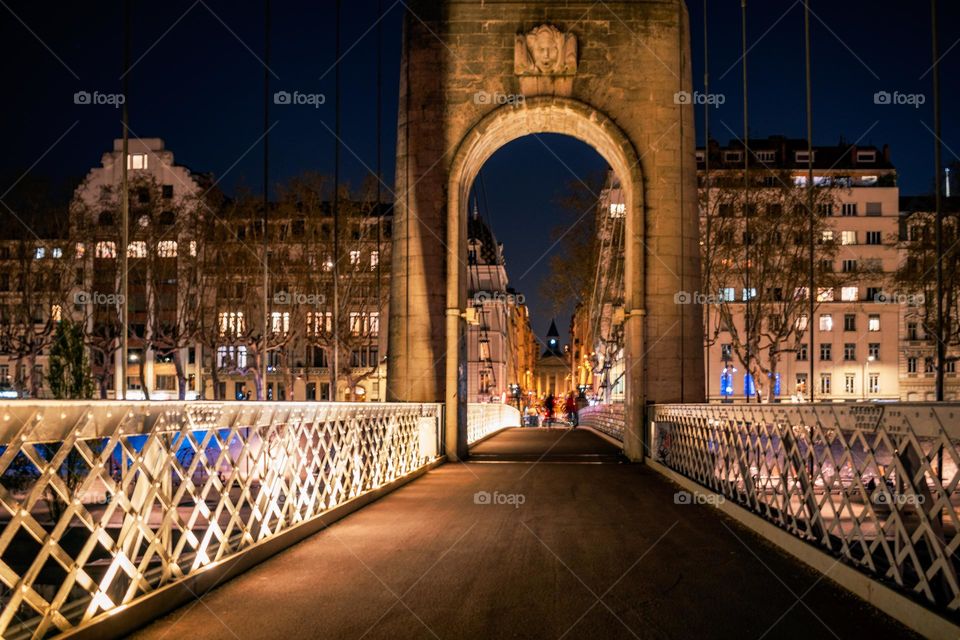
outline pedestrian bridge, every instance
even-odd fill
[[[516,412],[504,406],[470,406],[471,458],[443,465],[443,413],[437,404],[45,402],[0,405],[0,598],[0,635],[5,638],[118,637],[138,630],[139,637],[255,638],[264,637],[717,637],[911,635],[878,607],[929,637],[956,637],[960,594],[957,578],[957,475],[960,405],[667,405],[651,407],[644,423],[646,463],[628,463],[620,451],[616,407],[584,409],[581,429],[516,428]]]

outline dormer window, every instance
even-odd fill
[[[811,157],[811,152],[807,151],[795,151],[795,162],[799,164],[805,164],[809,163],[815,159],[815,151]]]
[[[743,156],[741,151],[724,151],[724,162],[729,163],[735,163],[742,162]]]
[[[696,153],[696,160],[698,163],[701,162],[705,162],[705,151],[703,150],[697,150]]]
[[[775,162],[776,158],[776,152],[771,150],[765,150],[763,151],[757,151],[756,156],[758,161],[766,163]]]
[[[127,166],[128,170],[143,170],[147,169],[148,160],[147,159],[147,154],[141,154],[129,154],[127,160]]]
[[[876,151],[872,150],[862,151],[857,151],[856,157],[857,163],[876,163]]]

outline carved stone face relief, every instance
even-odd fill
[[[518,34],[516,38],[515,51],[515,72],[520,75],[571,75],[576,72],[577,62],[577,48],[576,35],[562,32],[552,25],[541,25],[524,34]]]

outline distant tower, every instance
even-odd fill
[[[560,344],[559,335],[555,322],[552,320],[546,336],[547,345],[537,362],[536,378],[538,395],[544,396],[549,395],[559,396],[567,393],[572,387],[569,364],[567,360],[567,355]]]

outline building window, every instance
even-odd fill
[[[795,162],[799,164],[808,164],[815,159],[815,151],[811,156],[811,152],[807,151],[795,151]]]
[[[832,343],[822,343],[820,346],[820,361],[832,361]]]
[[[165,375],[158,374],[156,377],[156,382],[155,389],[161,391],[176,391],[177,387],[177,379],[175,375],[163,374]]]
[[[866,216],[878,216],[882,215],[882,202],[867,202],[866,205]]]
[[[173,199],[174,189],[173,185],[166,184],[162,186],[162,199]]]
[[[822,302],[830,302],[834,301],[834,290],[831,288],[818,288],[817,301]]]
[[[726,287],[721,290],[721,302],[732,302],[736,300],[735,287]]]
[[[164,258],[175,258],[178,254],[178,249],[177,242],[172,240],[165,240],[158,242],[157,249],[158,256]]]
[[[868,383],[868,392],[871,394],[876,394],[880,392],[879,379],[879,374],[874,372],[869,374]]]
[[[868,321],[868,331],[873,332],[880,331],[880,318],[879,314],[870,314]]]
[[[726,367],[721,371],[720,386],[720,395],[727,397],[733,395],[734,389],[733,373],[730,367]]]
[[[95,257],[103,259],[116,259],[116,244],[112,241],[100,241],[96,243],[95,250]]]
[[[776,152],[769,150],[765,150],[756,152],[756,157],[759,162],[768,163],[775,162],[776,156]]]
[[[290,318],[290,312],[271,312],[271,331],[275,334],[286,334],[289,332]]]
[[[833,205],[830,203],[822,203],[817,206],[817,211],[821,216],[828,217],[833,217]]]
[[[757,289],[753,287],[749,288],[750,289],[744,288],[742,291],[743,296],[743,300],[746,301],[757,298]]]
[[[917,322],[907,322],[907,340],[915,341],[919,339],[918,326]]]
[[[796,392],[799,394],[807,394],[807,373],[796,373]]]
[[[349,256],[350,254],[350,265],[356,266],[360,264],[361,252],[358,250],[351,250]]]
[[[626,208],[625,203],[611,203],[609,207],[609,211],[612,218],[621,218],[625,216]]]
[[[844,361],[856,361],[856,343],[845,343],[844,348]]]
[[[821,243],[828,243],[832,242],[834,238],[834,234],[832,230],[823,230],[821,236]]]
[[[219,320],[220,334],[238,337],[244,330],[244,315],[242,311],[240,312],[221,312],[219,315]]]
[[[857,152],[856,159],[858,163],[874,163],[876,160],[876,151],[872,150],[858,150]]]
[[[880,343],[868,343],[868,357],[874,360],[879,360],[880,356]]]
[[[127,166],[128,170],[143,170],[148,168],[148,163],[147,154],[129,154],[127,160]]]
[[[807,343],[802,343],[798,345],[797,354],[797,361],[808,361],[808,347]]]
[[[930,356],[924,358],[924,373],[931,374],[936,372],[936,367],[934,358]]]
[[[756,386],[754,383],[753,377],[748,373],[744,377],[744,394],[748,397],[752,397],[756,395]]]
[[[853,259],[844,259],[842,262],[842,272],[847,273],[855,273],[857,270],[857,260]]]
[[[733,163],[742,162],[743,156],[741,151],[724,151],[724,162]]]
[[[866,294],[866,300],[872,302],[881,302],[884,300],[880,299],[878,301],[878,297],[882,298],[882,287],[867,287]]]
[[[845,217],[852,217],[857,215],[857,203],[843,203],[841,210],[841,215]]]
[[[819,327],[820,331],[832,331],[833,327],[832,314],[821,314],[819,318]]]
[[[147,258],[147,247],[145,241],[131,241],[127,248],[127,258]]]
[[[831,374],[820,374],[820,393],[824,395],[830,395],[832,392],[832,387]]]
[[[846,394],[851,394],[855,393],[855,374],[851,373],[846,373],[844,379],[844,390]]]
[[[916,357],[907,357],[907,372],[913,374],[917,373],[917,366],[918,362]]]
[[[370,252],[370,265],[371,269],[375,269],[379,264],[379,252],[375,250]]]
[[[853,230],[845,230],[841,232],[841,245],[857,245],[857,232]]]
[[[853,302],[858,300],[859,290],[858,286],[847,286],[841,288],[841,301]]]
[[[732,359],[732,344],[727,343],[725,344],[721,344],[721,359],[728,360]]]
[[[956,360],[947,360],[944,364],[944,369],[945,373],[956,373]]]
[[[844,331],[851,332],[856,331],[856,314],[844,314]]]
[[[806,315],[801,315],[796,322],[797,330],[801,332],[807,330],[808,320]]]
[[[878,245],[882,244],[882,235],[880,231],[866,231],[866,244],[871,245]]]

